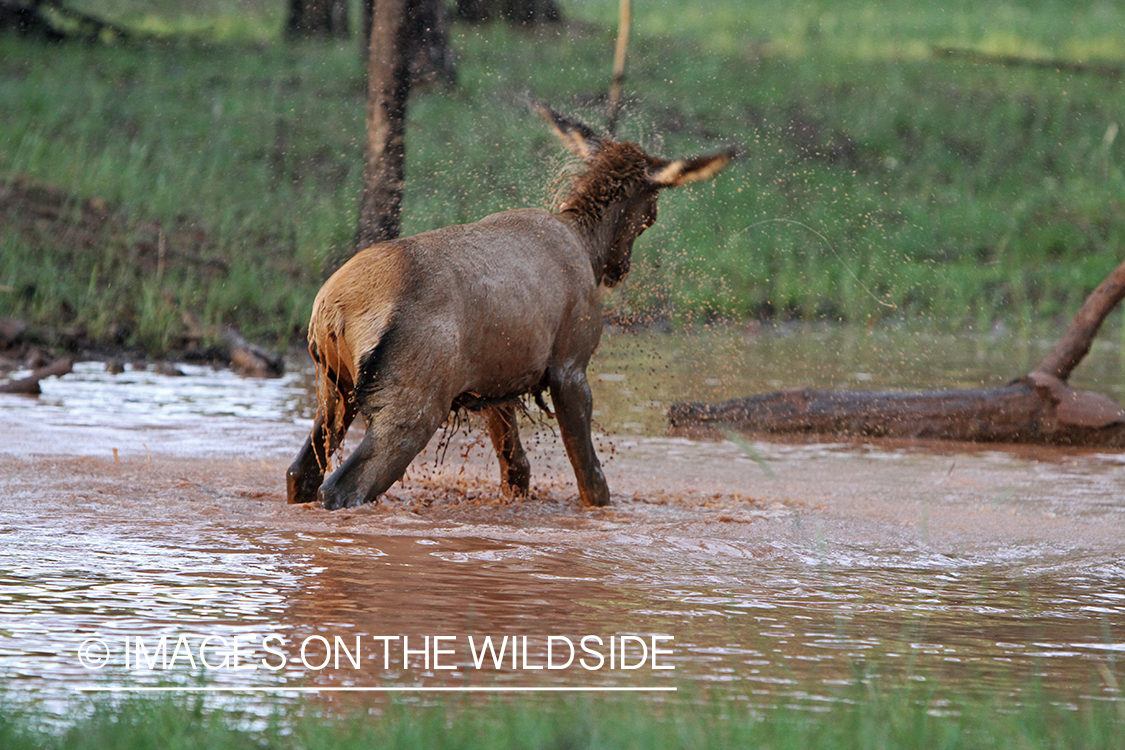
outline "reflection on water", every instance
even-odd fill
[[[231,371],[191,365],[178,365],[182,375],[174,376],[143,369],[115,375],[107,371],[104,362],[80,362],[66,377],[43,380],[39,398],[0,395],[0,412],[9,428],[0,443],[0,453],[21,454],[107,455],[113,448],[122,453],[156,452],[181,455],[257,457],[289,453],[294,450],[294,423],[311,423],[310,399],[304,371],[293,371],[278,379],[241,378]]]
[[[116,645],[126,635],[152,635],[172,626],[181,631],[237,633],[271,627],[283,613],[287,597],[299,580],[281,566],[277,552],[263,554],[250,548],[235,536],[217,532],[204,536],[170,538],[157,519],[142,525],[53,524],[8,516],[0,528],[0,658],[9,687],[42,687],[44,682],[69,686],[71,680],[86,681],[100,676],[98,671],[82,668],[77,650],[84,639],[96,636]]]
[[[187,364],[176,365],[179,375],[170,375],[148,369],[130,369],[118,375],[108,372],[105,364],[98,362],[78,362],[72,372],[60,379],[48,379],[42,383],[43,393],[38,399],[16,398],[4,404],[4,410],[34,407],[38,413],[64,413],[76,425],[98,425],[107,421],[106,412],[111,411],[116,419],[137,426],[197,421],[205,418],[228,417],[243,419],[276,419],[279,415],[296,412],[302,403],[301,374],[292,372],[278,379],[243,378],[230,370]]]
[[[0,666],[9,686],[49,694],[81,686],[116,684],[183,684],[204,671],[212,683],[235,686],[274,685],[659,685],[682,679],[724,682],[733,694],[806,695],[864,674],[883,674],[1005,691],[1039,681],[1064,693],[1105,695],[1096,670],[1125,652],[1125,568],[1113,561],[1070,559],[1037,565],[851,549],[837,555],[728,541],[703,551],[698,541],[637,537],[631,546],[576,547],[561,543],[516,543],[474,538],[376,537],[336,533],[192,530],[184,536],[118,526],[69,531],[27,523],[5,527],[0,562],[0,622],[4,622]],[[614,636],[663,634],[675,637],[662,661],[676,670],[544,669],[546,637]],[[252,656],[242,663],[281,666],[282,659],[254,647],[273,633],[288,662],[284,669],[192,669],[183,658],[170,669],[125,669],[120,650],[125,638],[143,637],[153,659],[160,634],[168,636],[168,652],[184,633],[194,649],[203,636],[242,637]],[[467,637],[529,637],[526,661],[474,667]],[[351,646],[360,637],[363,664],[317,667],[325,654],[316,641],[302,663],[297,645],[316,635]],[[108,670],[85,670],[76,658],[80,642],[91,637],[103,638],[115,651]],[[427,668],[421,644],[426,636],[448,636],[445,669]],[[385,651],[382,636],[409,636],[414,652],[406,660],[397,640]],[[212,651],[211,664],[221,661],[222,649]]]
[[[484,521],[425,506],[381,510],[401,524],[392,534],[369,531],[385,517],[376,514],[326,527],[316,509],[290,510],[276,527],[247,510],[199,513],[207,498],[260,497],[259,505],[281,504],[279,472],[309,424],[309,372],[265,382],[188,366],[180,379],[143,372],[112,376],[93,363],[60,380],[46,381],[42,398],[0,397],[1,450],[15,473],[0,482],[0,677],[16,691],[56,699],[83,685],[189,683],[198,677],[227,686],[484,685],[666,685],[680,678],[722,685],[733,695],[816,695],[858,675],[874,673],[1005,691],[1040,682],[1070,695],[1115,696],[1125,650],[1125,568],[1112,544],[1057,541],[1025,545],[1018,525],[1008,542],[981,546],[978,531],[949,522],[961,512],[1011,513],[1030,529],[1041,519],[1111,524],[1123,513],[1119,456],[1039,461],[990,453],[922,461],[900,451],[839,446],[763,445],[753,460],[732,444],[660,438],[613,438],[615,490],[634,498],[602,513],[480,506]],[[696,337],[609,335],[591,368],[598,422],[609,433],[664,434],[664,410],[674,400],[715,400],[792,386],[918,388],[995,385],[1031,369],[1050,345],[824,329],[798,336],[756,335],[730,329]],[[82,478],[61,476],[50,461],[13,463],[30,455],[109,456],[112,448],[128,454],[272,460],[269,483],[233,491],[202,462],[174,483],[85,487],[106,471],[91,462]],[[545,670],[547,636],[587,637],[672,635],[667,670],[570,667]],[[206,635],[250,644],[249,669],[205,669],[182,659],[166,670],[126,666],[123,645],[140,637],[153,661],[161,634],[171,655],[182,635],[195,658]],[[1116,349],[1096,349],[1075,376],[1076,384],[1122,398]],[[474,667],[467,637],[529,638],[521,661]],[[714,511],[683,502],[673,481],[714,483],[720,492],[744,493],[755,492]],[[317,635],[306,661],[318,664],[320,643],[362,644],[362,663],[315,668],[302,661],[300,645]],[[825,539],[817,513],[861,517],[878,492],[892,497],[847,534]],[[104,669],[88,670],[77,659],[81,644],[92,637],[106,642],[112,656]],[[945,536],[963,534],[963,543],[929,546],[924,525],[944,512]],[[451,637],[441,670],[419,648],[426,637]],[[912,514],[924,497],[920,530],[886,511],[899,496]],[[382,643],[408,635],[413,653]],[[878,523],[914,534],[865,532]],[[56,508],[71,492],[82,501]],[[268,635],[279,655],[261,648]]]

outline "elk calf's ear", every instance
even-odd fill
[[[735,150],[731,149],[726,151],[715,154],[687,159],[676,160],[656,169],[650,176],[650,181],[655,185],[662,188],[671,187],[678,187],[686,184],[711,178],[721,169],[734,158],[736,154]]]
[[[604,144],[604,139],[595,133],[593,129],[586,125],[563,115],[543,104],[533,101],[532,106],[551,126],[555,133],[568,149],[588,163]]]

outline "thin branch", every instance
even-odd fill
[[[1063,337],[1049,355],[1035,368],[1032,372],[1051,376],[1065,382],[1073,370],[1087,354],[1098,331],[1107,316],[1125,296],[1125,262],[1123,262],[1091,293],[1071,322]]]
[[[616,43],[613,76],[611,80],[609,99],[607,123],[608,134],[612,137],[615,133],[621,106],[621,92],[625,74],[625,65],[631,22],[631,0],[620,0],[620,8],[619,29]]]

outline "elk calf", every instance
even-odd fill
[[[315,299],[309,330],[310,352],[317,366],[319,405],[313,431],[286,475],[289,502],[319,501],[329,510],[372,502],[398,479],[452,411],[462,406],[483,414],[500,463],[503,489],[507,495],[526,495],[531,473],[517,430],[516,399],[548,390],[583,505],[605,506],[610,494],[591,440],[591,396],[585,370],[603,331],[599,286],[616,286],[629,270],[633,242],[655,220],[658,191],[711,177],[733,157],[731,151],[674,162],[650,156],[630,142],[615,142],[544,106],[537,107],[564,143],[587,164],[556,213],[530,209],[501,212],[471,224],[450,227],[378,244],[360,252],[329,278]],[[325,466],[357,413],[362,413],[368,426],[361,444],[325,482]]]

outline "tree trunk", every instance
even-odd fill
[[[561,13],[555,0],[457,0],[455,8],[458,18],[469,23],[485,23],[499,20],[503,20],[514,26],[529,27],[544,23],[555,23],[561,21]]]
[[[361,202],[354,249],[360,250],[378,242],[396,238],[400,232],[401,203],[405,176],[405,112],[411,84],[409,60],[414,41],[410,34],[412,27],[407,18],[408,8],[415,0],[374,0],[374,10],[371,29],[366,117],[365,167]]]
[[[446,42],[447,32],[438,0],[370,0],[365,22],[370,24],[367,73],[368,81],[366,120],[365,166],[361,201],[353,252],[361,250],[373,244],[398,237],[401,229],[401,207],[405,176],[405,140],[406,106],[414,79],[415,63],[420,51],[439,49],[446,61],[451,60]],[[332,266],[342,259],[333,259]]]
[[[326,38],[345,38],[349,35],[348,20],[348,0],[289,0],[289,9],[284,36],[290,40],[304,39],[317,37]]]
[[[410,73],[413,84],[429,83],[436,81],[446,85],[454,85],[456,78],[454,56],[449,44],[449,14],[444,0],[409,0],[406,11],[409,28],[406,35],[412,40],[413,47],[409,54]],[[363,25],[364,30],[362,56],[365,61],[369,60],[371,33],[375,0],[363,0]]]
[[[1083,359],[1104,319],[1125,295],[1125,263],[1121,264],[1088,298],[1053,351],[1029,374],[1001,388],[903,393],[793,389],[714,404],[675,403],[668,412],[672,427],[682,432],[733,429],[750,433],[831,435],[853,437],[931,438],[963,441],[1025,443],[1125,448],[1125,409],[1103,394],[1073,389],[1065,383],[1074,368]]]

